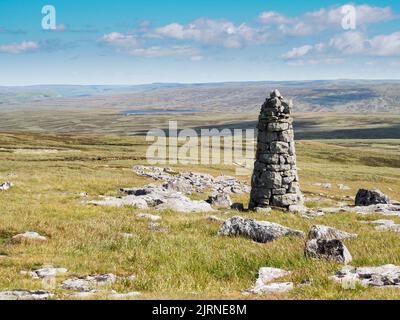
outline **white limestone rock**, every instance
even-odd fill
[[[368,287],[400,287],[400,266],[390,265],[386,265],[375,267],[361,267],[357,268],[349,266],[344,268],[340,271],[337,272],[335,276],[330,278],[335,281],[343,284],[343,282],[350,278],[363,286]]]
[[[18,234],[12,237],[12,240],[15,241],[27,240],[38,241],[46,241],[47,239],[46,237],[39,234],[40,233],[30,231],[26,231],[25,233]]]
[[[137,214],[138,219],[139,218],[142,218],[147,219],[153,221],[158,221],[162,219],[160,216],[156,215],[148,214],[144,213],[141,213]]]
[[[315,225],[311,227],[311,228],[308,235],[308,240],[314,239],[333,240],[338,240],[353,239],[357,237],[359,235],[355,234],[352,234],[342,231],[336,229],[331,227],[320,225]]]
[[[293,283],[289,282],[276,282],[272,283],[274,280],[290,275],[288,271],[276,268],[264,267],[259,270],[258,278],[254,286],[250,289],[241,293],[244,294],[263,294],[282,293],[287,292],[293,289],[294,287]]]
[[[66,290],[83,291],[89,291],[96,288],[100,287],[109,286],[116,282],[117,278],[114,274],[104,274],[102,275],[95,275],[89,276],[82,278],[73,278],[67,279],[61,283],[61,288]]]
[[[247,237],[257,242],[264,243],[272,241],[282,236],[288,236],[303,237],[305,236],[303,232],[298,230],[293,229],[274,223],[266,221],[258,221],[251,219],[247,219],[240,217],[233,217],[225,222],[221,227],[218,234],[221,236],[242,236]]]

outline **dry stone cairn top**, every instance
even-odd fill
[[[303,205],[303,197],[300,190],[296,164],[296,157],[291,113],[292,107],[292,101],[288,101],[283,98],[278,90],[274,90],[266,101],[262,106],[258,124],[258,138],[256,160],[252,180],[252,186],[251,197],[249,207],[251,209],[269,207],[269,206],[286,208],[290,210]]]

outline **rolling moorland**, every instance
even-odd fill
[[[343,267],[333,262],[304,258],[304,240],[285,236],[263,245],[242,237],[222,237],[217,235],[221,223],[208,220],[209,213],[184,214],[171,211],[142,210],[129,207],[103,207],[84,204],[82,200],[98,199],[98,195],[117,196],[121,187],[140,187],[155,181],[137,175],[132,170],[133,165],[146,165],[145,155],[148,144],[140,134],[151,128],[166,128],[168,120],[176,120],[185,127],[254,128],[260,106],[272,86],[278,87],[285,96],[294,99],[298,163],[301,186],[308,207],[314,209],[334,206],[340,203],[353,204],[358,188],[378,188],[393,199],[400,200],[400,126],[399,83],[361,82],[349,84],[345,82],[294,83],[263,83],[204,85],[157,85],[136,87],[134,93],[132,87],[78,87],[0,88],[0,182],[11,181],[14,187],[0,193],[0,290],[24,289],[29,290],[43,289],[43,282],[20,272],[34,270],[46,265],[67,268],[69,273],[57,277],[57,284],[47,289],[54,293],[56,299],[74,299],[70,291],[60,288],[59,284],[66,278],[108,273],[112,273],[122,278],[108,288],[120,292],[139,291],[142,295],[133,299],[206,299],[400,299],[400,291],[396,288],[363,288],[346,289],[328,278]],[[360,215],[353,212],[342,212],[307,218],[274,210],[268,213],[220,209],[212,214],[222,219],[239,215],[278,223],[307,233],[312,225],[319,224],[358,234],[358,239],[345,241],[353,257],[352,266],[400,265],[399,233],[379,230],[365,222],[384,218],[380,214]],[[253,286],[260,267],[276,267],[292,272],[283,279],[295,283],[295,289],[287,293],[245,296],[240,293]],[[215,176],[236,174],[234,165],[186,166],[178,164],[172,167],[179,172],[189,171],[209,173]],[[184,114],[121,115],[126,109],[193,108],[196,112]],[[47,241],[12,241],[12,236],[30,230],[47,237]],[[161,231],[152,231],[147,221],[136,215],[142,212],[161,216]],[[232,201],[248,204],[249,194],[233,194]],[[190,196],[196,200],[207,200],[210,190]],[[105,291],[89,297],[95,299],[110,298]],[[250,176],[237,176],[241,181],[249,183]],[[389,217],[396,223],[400,223],[400,217]],[[347,190],[339,189],[338,184],[349,186]],[[320,184],[331,183],[331,188],[325,188]]]

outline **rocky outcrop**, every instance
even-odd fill
[[[358,234],[352,234],[342,231],[336,229],[331,227],[319,225],[315,225],[311,227],[311,228],[308,235],[308,240],[316,239],[329,240],[342,240],[356,238]]]
[[[73,278],[67,279],[61,283],[61,288],[66,290],[83,291],[83,292],[87,291],[91,291],[93,289],[106,286],[110,286],[116,282],[117,278],[114,274],[104,274],[102,275],[95,275],[89,276],[82,278]]]
[[[304,251],[306,257],[310,258],[331,260],[339,263],[348,264],[353,260],[349,251],[342,241],[342,240],[347,239],[352,239],[357,237],[357,234],[352,234],[342,231],[336,229],[331,227],[319,225],[314,225],[310,229]]]
[[[305,256],[309,258],[322,259],[331,260],[340,263],[347,264],[351,262],[352,260],[351,254],[341,240],[329,240],[317,239],[307,240],[305,247]]]
[[[232,201],[229,195],[225,193],[215,193],[211,195],[210,195],[206,202],[207,202],[213,206],[221,208],[227,208],[227,209],[231,208],[232,204]]]
[[[389,197],[381,192],[380,190],[370,190],[360,189],[357,194],[356,196],[355,203],[356,206],[367,206],[379,204],[390,204],[391,201]]]
[[[293,289],[293,283],[289,282],[273,282],[274,280],[290,275],[288,271],[276,268],[264,267],[259,270],[258,277],[254,286],[250,289],[241,293],[244,294],[265,294],[280,293],[287,292]]]
[[[382,265],[384,266],[372,267],[363,267],[357,268],[349,266],[344,268],[336,273],[336,275],[332,277],[333,280],[338,282],[342,284],[352,285],[354,286],[358,283],[365,287],[369,286],[374,287],[400,287],[400,266],[390,265]]]
[[[271,93],[269,99],[263,104],[259,118],[258,127],[258,135],[256,161],[254,167],[251,184],[252,188],[249,209],[272,206],[286,208],[303,204],[303,197],[300,191],[299,180],[297,172],[295,147],[291,113],[292,106],[292,102],[284,99],[277,89]]]
[[[326,213],[330,214],[342,212],[353,212],[360,215],[379,214],[386,216],[400,216],[400,205],[396,204],[375,204],[377,205],[361,206],[350,206],[346,205],[337,207],[324,208],[320,208],[317,213],[321,215]]]
[[[305,237],[304,233],[301,231],[285,227],[276,223],[265,221],[258,221],[251,219],[247,219],[240,217],[234,217],[224,222],[219,231],[219,236],[242,236],[247,237],[257,242],[264,243],[272,241],[279,237],[284,236]]]
[[[35,271],[27,272],[35,279],[39,279],[49,277],[55,277],[59,274],[63,274],[67,272],[68,270],[65,268],[56,268],[52,266],[48,266],[39,269],[33,270]]]
[[[216,192],[229,194],[232,193],[250,193],[250,188],[249,186],[233,177],[227,176],[222,176],[214,177],[208,174],[204,173],[189,172],[181,173],[176,172],[168,168],[153,167],[139,166],[135,166],[132,171],[141,176],[151,178],[158,181],[165,181],[164,188],[181,192],[187,194],[189,194],[193,192],[202,193],[210,189]]]
[[[369,223],[378,225],[375,228],[376,230],[381,231],[385,231],[400,232],[400,224],[396,224],[394,221],[390,220],[380,219],[382,220],[377,220],[369,222]]]
[[[182,194],[182,193],[165,189],[161,186],[155,186],[149,185],[142,188],[121,189],[122,192],[128,194],[128,196],[120,197],[106,197],[101,200],[85,201],[84,203],[97,205],[110,206],[115,206],[119,207],[124,206],[131,206],[140,209],[154,208],[158,210],[170,210],[183,213],[202,212],[211,212],[215,210],[210,205],[210,204],[204,201],[200,201],[192,200]]]
[[[45,300],[50,298],[54,295],[48,291],[40,290],[33,291],[29,290],[12,290],[10,291],[4,291],[0,292],[0,300]]]

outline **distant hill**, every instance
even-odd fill
[[[151,107],[192,107],[224,112],[228,110],[232,112],[256,111],[270,90],[277,88],[281,90],[283,95],[295,101],[295,111],[304,112],[332,111],[339,112],[400,112],[400,81],[390,80],[341,80],[329,81],[322,80],[318,81],[284,81],[205,83],[194,84],[162,83],[139,85],[112,86],[96,85],[81,86],[75,85],[44,85],[20,87],[0,87],[0,110],[5,110],[48,107],[53,106],[58,108],[76,106],[79,99],[79,106],[100,108]]]

